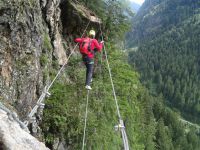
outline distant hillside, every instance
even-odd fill
[[[134,2],[131,2],[131,7],[135,12],[139,12],[138,11],[141,6],[141,5],[138,4]]]
[[[132,47],[139,46],[138,51],[129,53],[129,60],[139,71],[141,73],[142,81],[150,90],[153,95],[163,95],[167,104],[172,108],[174,108],[178,111],[187,119],[200,124],[199,114],[200,115],[200,63],[199,41],[200,37],[200,3],[196,0],[154,0],[147,0],[140,9],[133,21],[133,25],[132,32],[128,35],[129,45]]]

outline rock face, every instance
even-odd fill
[[[69,0],[0,0],[0,102],[13,107],[21,121],[25,121],[32,108],[36,105],[37,101],[45,87],[49,85],[50,81],[49,75],[55,73],[59,68],[58,66],[64,64],[67,58],[67,54],[69,54],[72,49],[74,44],[73,40],[75,35],[80,36],[80,33],[83,33],[83,28],[88,20],[92,21],[100,19],[94,17],[94,13],[90,18],[90,13],[87,15],[83,15],[87,12],[83,12],[80,16],[80,12],[76,10],[77,8],[70,5]],[[15,132],[14,127],[9,130],[11,123],[7,120],[5,116],[1,118],[5,120],[0,120],[0,139],[0,150],[2,145],[6,146],[9,149],[15,149],[12,145],[14,139],[14,145],[25,142],[29,145],[34,144],[29,140],[16,138],[11,135]],[[34,116],[38,119],[35,121],[36,127],[39,123],[37,121],[41,121],[40,116]],[[32,133],[38,133],[38,127],[37,130],[32,128]],[[8,121],[8,124],[1,124],[7,121]],[[63,39],[63,34],[67,38]],[[21,149],[20,145],[16,149]],[[27,136],[29,134],[22,133]],[[32,149],[27,147],[24,149]],[[17,128],[17,125],[13,125]],[[4,130],[5,127],[8,130]],[[19,131],[18,128],[16,133]]]
[[[54,55],[58,60],[59,65],[63,65],[66,61],[66,54],[63,46],[62,37],[59,31],[59,25],[61,25],[60,22],[60,17],[61,11],[59,7],[60,4],[60,0],[48,0],[46,3],[46,5],[47,6],[43,5],[45,9],[46,19],[45,19],[48,24],[50,30],[50,34],[53,42],[54,51]],[[42,3],[45,4],[45,2]]]
[[[51,63],[52,51],[50,39],[48,33],[48,29],[43,20],[39,2],[35,1],[30,1],[23,0],[17,1],[13,0],[9,1],[5,0],[0,1],[0,94],[2,99],[8,102],[13,105],[14,103],[20,114],[18,114],[22,117],[26,116],[32,106],[35,104],[37,99],[40,94],[44,84],[46,84],[47,79],[44,80],[44,76],[43,73],[50,63]]]
[[[48,150],[43,143],[40,142],[35,138],[25,131],[21,129],[18,123],[9,119],[7,115],[4,111],[0,110],[0,149],[3,150],[41,150]]]
[[[46,1],[30,0],[32,1],[22,0],[1,0],[0,3],[0,101],[14,107],[21,120],[25,120],[27,116],[35,105],[45,86],[49,84],[49,73],[52,68],[52,59],[55,58],[54,61],[60,64],[66,59],[66,54],[63,49],[59,46],[61,42],[61,35],[58,31],[58,22],[60,14],[58,7],[60,2],[58,1],[56,4],[57,7],[48,7],[47,5],[53,2],[50,0]],[[49,14],[50,9],[51,8],[53,12]],[[51,23],[47,22],[51,19]],[[61,49],[58,51],[56,47]],[[54,4],[57,1],[53,0]],[[59,57],[55,57],[59,54]]]
[[[81,15],[79,15],[80,10],[76,10],[75,3],[70,4],[68,0],[17,0],[1,0],[0,3],[0,98],[15,107],[18,111],[19,116],[24,119],[36,103],[43,89],[49,82],[49,73],[52,67],[52,60],[56,60],[58,65],[62,65],[67,60],[66,52],[70,51],[73,47],[73,43],[74,35],[82,33],[89,19],[99,20],[94,14],[81,11]],[[64,40],[62,35],[67,36]],[[82,14],[83,19],[80,19]],[[63,46],[63,45],[65,45],[65,50]],[[80,28],[77,27],[79,24]]]

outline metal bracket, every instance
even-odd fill
[[[49,98],[51,95],[52,94],[47,91],[46,94],[47,97]]]
[[[36,117],[34,116],[35,117],[31,117],[29,120],[30,123],[36,122]]]
[[[123,128],[124,130],[125,127],[123,121],[123,120],[118,121],[121,122],[119,124],[114,126],[115,131],[119,131]]]

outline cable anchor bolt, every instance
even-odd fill
[[[119,131],[123,128],[124,130],[125,126],[121,124],[116,125],[114,127],[115,131]]]
[[[47,97],[49,98],[51,95],[52,94],[47,91],[46,94]]]

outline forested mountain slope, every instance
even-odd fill
[[[150,89],[151,93],[157,96],[161,94],[164,96],[165,101],[170,107],[175,108],[187,119],[196,123],[200,123],[199,114],[200,116],[200,90],[199,92],[200,84],[200,61],[199,57],[200,53],[199,50],[200,46],[199,42],[200,38],[200,0],[165,0],[161,1],[155,0],[147,0],[144,4],[135,18],[133,22],[133,32],[128,35],[129,39],[129,45],[132,47],[138,46],[138,51],[129,53],[129,62],[135,66],[141,74],[142,82]]]

